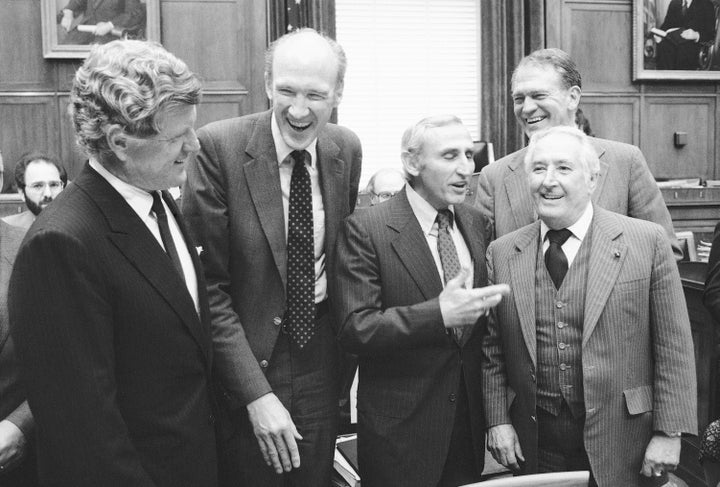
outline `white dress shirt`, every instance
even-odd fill
[[[572,234],[562,246],[562,249],[565,254],[568,261],[568,270],[572,264],[589,229],[592,219],[594,213],[592,204],[588,203],[586,209],[578,220],[567,228]],[[547,232],[550,228],[541,220],[541,239],[543,243],[543,256],[549,247],[549,241],[546,237]]]

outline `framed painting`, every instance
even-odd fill
[[[105,43],[121,38],[142,39],[160,41],[160,25],[159,0],[41,0],[43,52],[45,58],[86,58],[93,44]]]
[[[718,26],[720,15],[720,2],[714,0],[633,0],[633,79],[638,80],[720,80],[720,33]]]

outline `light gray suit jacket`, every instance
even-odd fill
[[[600,486],[638,486],[642,458],[653,431],[680,431],[693,434],[697,432],[696,382],[693,345],[688,314],[676,263],[662,228],[655,224],[633,219],[596,207],[593,219],[583,326],[582,353],[584,396],[586,412],[584,442],[595,476]],[[512,423],[518,433],[525,460],[524,473],[534,473],[537,468],[536,383],[535,273],[540,232],[539,221],[495,240],[487,249],[490,282],[510,284],[512,292],[495,309],[483,347],[483,390],[488,426]]]
[[[671,218],[659,189],[639,148],[628,144],[591,137],[590,141],[596,150],[600,161],[601,169],[597,186],[592,195],[593,202],[603,208],[620,214],[654,222],[662,226],[671,240],[674,252],[679,259],[683,256],[676,239]],[[485,167],[480,173],[477,191],[476,205],[489,220],[494,231],[493,239],[504,235],[535,221],[537,217],[533,205],[524,168],[524,158],[528,148],[523,148]]]

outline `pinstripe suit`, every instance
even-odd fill
[[[443,286],[425,237],[408,201],[405,189],[391,200],[351,215],[338,236],[336,266],[332,288],[337,289],[340,342],[348,351],[359,355],[358,424],[358,451],[363,487],[436,487],[442,473],[451,439],[461,370],[464,374],[470,411],[472,438],[477,468],[483,468],[484,438],[479,377],[481,340],[485,324],[484,318],[477,322],[468,341],[461,349],[444,329],[438,298]],[[485,220],[477,210],[465,205],[455,205],[456,221],[473,258],[475,287],[486,285],[486,270],[483,264]]]
[[[620,214],[655,222],[663,227],[673,243],[673,250],[679,258],[682,253],[676,241],[671,218],[660,192],[647,166],[644,156],[636,146],[592,137],[588,139],[596,150],[600,161],[600,173],[596,188],[592,196],[592,201],[600,207]],[[497,238],[526,225],[537,219],[528,187],[527,178],[523,163],[527,148],[523,148],[485,167],[480,174],[478,183],[476,205],[490,221],[493,232],[492,238]]]
[[[584,443],[599,486],[634,486],[640,481],[639,472],[647,443],[655,430],[697,433],[696,389],[693,348],[687,311],[678,273],[667,239],[658,225],[612,213],[595,206],[584,313],[582,348],[584,399],[586,413]],[[488,248],[489,279],[493,282],[510,284],[513,293],[496,308],[483,345],[484,367],[482,377],[486,415],[489,426],[512,423],[518,434],[525,458],[523,473],[533,473],[537,467],[537,437],[535,384],[536,348],[534,284],[541,223],[535,222],[496,240]]]
[[[42,485],[75,487],[92,486],[178,487],[213,486],[217,484],[215,438],[209,386],[212,358],[208,303],[197,256],[190,253],[198,275],[199,315],[188,289],[153,234],[121,195],[88,164],[78,176],[36,220],[27,235],[16,260],[11,279],[9,303],[11,330],[28,390],[28,400],[36,421],[39,472]],[[167,202],[185,236],[184,225],[173,202],[168,197]]]

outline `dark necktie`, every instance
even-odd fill
[[[454,216],[450,210],[439,210],[436,219],[438,226],[438,236],[437,245],[444,276],[444,280],[446,284],[460,273],[461,268],[456,248],[450,233],[450,226]],[[462,344],[463,332],[463,327],[454,327],[452,329],[455,339],[458,344]]]
[[[688,6],[687,0],[682,0],[682,14],[684,18],[687,14]]]
[[[556,289],[559,289],[568,270],[568,260],[562,248],[562,246],[573,233],[567,229],[559,230],[548,230],[546,236],[550,243],[545,255],[545,263]]]
[[[166,212],[161,200],[161,193],[157,191],[152,192],[153,203],[151,209],[155,214],[164,248],[166,252],[180,276],[184,281],[184,274],[180,260],[169,226]]]
[[[287,308],[285,326],[291,337],[301,348],[310,340],[314,331],[315,323],[314,291],[315,287],[313,221],[312,208],[312,194],[310,177],[305,165],[305,160],[310,157],[307,151],[293,151],[290,156],[295,161],[291,179],[289,201],[288,231]]]

